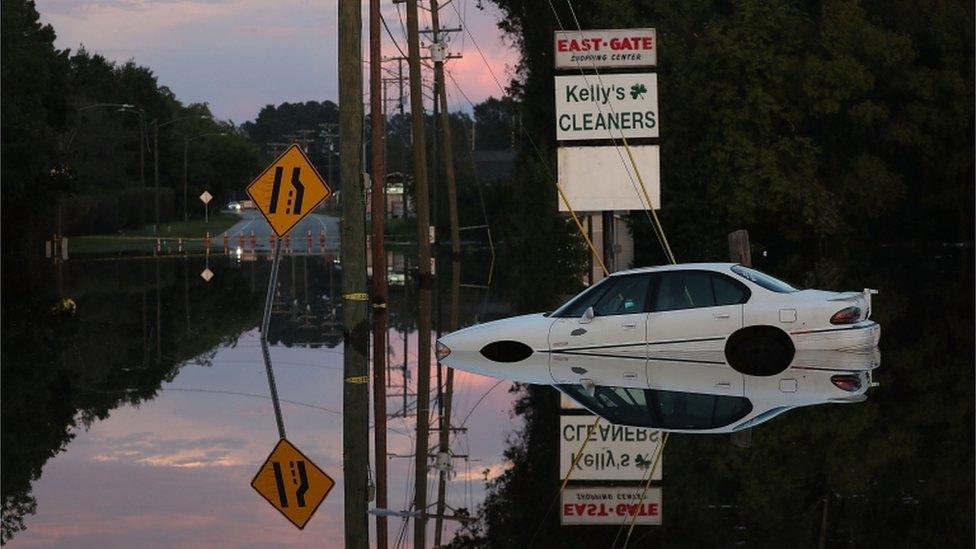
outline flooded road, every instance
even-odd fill
[[[336,304],[341,285],[341,265],[332,254],[284,255],[269,336],[288,438],[336,480],[336,486],[303,531],[296,530],[255,493],[248,483],[278,439],[257,333],[270,266],[267,255],[257,252],[150,258],[86,257],[26,264],[5,273],[3,351],[3,460],[4,534],[12,546],[129,547],[208,546],[336,546],[342,543],[341,396],[342,332]],[[726,436],[675,436],[664,457],[665,526],[648,535],[664,541],[690,535],[703,545],[806,543],[821,536],[822,497],[831,499],[829,545],[873,545],[909,528],[920,537],[950,523],[954,541],[972,540],[972,530],[958,527],[970,521],[972,508],[972,251],[947,249],[924,261],[887,258],[856,264],[783,262],[760,266],[804,287],[879,288],[874,318],[882,324],[882,365],[874,377],[881,383],[865,403],[791,411],[755,430],[752,449],[733,448]],[[510,465],[502,454],[524,426],[522,416],[514,414],[510,382],[457,372],[454,423],[467,429],[452,440],[456,471],[448,487],[448,505],[475,513],[486,494],[485,482]],[[389,500],[394,511],[409,508],[412,487],[416,293],[408,253],[390,249],[389,412]],[[476,251],[462,260],[461,326],[544,308],[580,287],[519,261],[501,261],[489,289],[487,255]],[[408,546],[412,527],[404,531],[402,519],[390,519],[391,542]],[[439,279],[436,304],[442,324],[447,320],[448,282]],[[512,499],[508,505],[541,516],[542,508]],[[207,265],[216,275],[208,283],[198,275]],[[542,475],[548,492],[557,479]]]
[[[341,264],[331,255],[284,255],[268,338],[288,437],[336,481],[335,487],[303,532],[293,528],[253,491],[249,481],[278,439],[260,347],[258,327],[270,266],[267,255],[232,254],[203,257],[118,258],[94,257],[42,265],[17,308],[9,297],[7,313],[21,315],[23,328],[4,331],[4,496],[14,512],[4,514],[5,527],[17,528],[21,519],[27,529],[13,535],[14,546],[193,546],[340,545],[342,540],[341,408],[342,334],[336,297],[341,291]],[[455,423],[468,429],[453,439],[456,472],[448,486],[448,503],[454,508],[473,509],[483,499],[485,474],[494,475],[501,469],[505,437],[520,426],[511,413],[510,383],[458,372],[455,382]],[[408,509],[412,490],[416,332],[410,270],[401,253],[391,251],[391,313],[389,337],[389,498],[393,509]],[[486,307],[484,289],[462,289],[462,317],[469,324],[485,311],[501,314],[509,308],[496,302]],[[210,283],[198,276],[206,265],[215,273]],[[402,520],[390,520],[391,536],[395,540]]]

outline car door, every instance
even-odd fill
[[[646,354],[647,307],[652,275],[645,273],[615,277],[605,283],[604,288],[564,313],[552,323],[549,336],[550,350],[550,372],[555,383],[582,383],[586,379],[599,386],[646,387]],[[584,318],[584,314],[592,306],[593,318]]]
[[[682,349],[691,351],[708,350],[722,350],[727,336],[743,326],[743,305],[749,296],[749,291],[744,285],[722,274],[703,270],[677,270],[660,273],[652,291],[651,310],[648,317],[648,341],[652,352],[658,349]]]

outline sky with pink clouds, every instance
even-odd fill
[[[208,102],[216,117],[241,123],[254,118],[262,106],[288,101],[337,100],[337,3],[333,0],[113,0],[36,0],[42,21],[55,27],[58,47],[76,49],[81,45],[114,61],[133,60],[149,68],[184,102]],[[507,43],[497,26],[498,10],[487,1],[480,10],[474,0],[456,0],[441,9],[441,24],[443,28],[457,27],[462,17],[471,34],[453,33],[448,52],[465,56],[447,64],[468,97],[474,102],[502,94],[471,40],[478,43],[502,84],[509,81],[519,53]],[[382,11],[396,40],[405,51],[405,5],[384,1]],[[453,88],[449,88],[451,110],[471,109]],[[395,47],[384,31],[384,56],[399,55]],[[429,28],[429,14],[421,10],[421,28]],[[364,47],[368,36],[368,19],[364,1]]]

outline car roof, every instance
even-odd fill
[[[727,271],[733,266],[739,263],[723,262],[725,263],[713,262],[711,263],[687,263],[673,264],[645,267],[626,270],[613,273],[610,276],[619,276],[633,274],[652,272],[659,272],[685,270],[700,270]]]

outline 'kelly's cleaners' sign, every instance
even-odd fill
[[[558,31],[554,33],[555,69],[560,70],[624,67],[652,67],[656,65],[657,43],[655,29],[651,28],[633,29]]]
[[[634,73],[626,74],[555,76],[556,134],[558,140],[620,139],[621,135],[627,138],[655,138],[659,136],[657,85],[657,75],[653,73]]]

